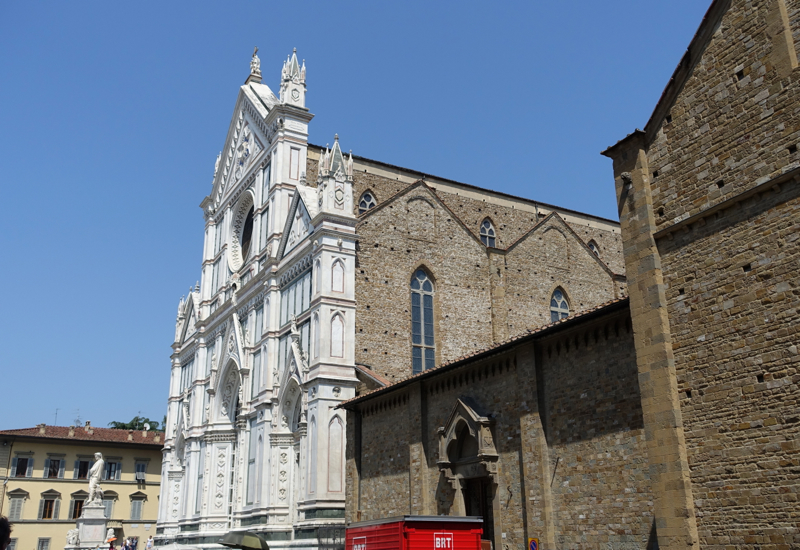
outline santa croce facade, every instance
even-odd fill
[[[346,414],[335,406],[355,396],[357,389],[380,387],[491,346],[527,328],[563,318],[626,294],[620,231],[616,222],[343,153],[337,135],[331,148],[308,144],[308,128],[313,116],[305,106],[306,68],[293,53],[284,63],[278,95],[262,83],[259,60],[254,53],[249,77],[239,91],[224,147],[216,163],[210,194],[201,202],[205,223],[201,281],[179,304],[173,352],[158,527],[159,544],[215,545],[230,529],[261,531],[274,547],[318,547],[320,530],[345,523]]]
[[[542,548],[783,549],[800,548],[800,381],[798,343],[800,320],[800,152],[800,73],[797,50],[800,39],[800,2],[793,0],[715,0],[645,125],[602,153],[612,159],[629,296],[532,329],[509,334],[509,340],[380,388],[366,388],[339,408],[348,411],[347,519],[353,521],[403,514],[482,515],[487,539],[495,549],[519,548],[538,537]]]

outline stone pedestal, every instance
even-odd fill
[[[77,547],[83,549],[93,549],[99,547],[103,549],[108,548],[108,543],[106,543],[107,523],[107,519],[105,516],[105,506],[100,502],[96,501],[84,505],[82,510],[81,517],[76,520],[79,536],[79,543]]]

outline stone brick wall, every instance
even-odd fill
[[[616,287],[610,273],[569,229],[563,221],[552,216],[542,222],[539,227],[505,254],[504,271],[505,277],[508,336],[516,335],[529,328],[550,323],[550,298],[556,288],[561,287],[567,296],[572,313],[579,312],[619,296],[621,291]]]
[[[800,221],[800,159],[796,150],[800,135],[797,41],[800,36],[800,3],[796,0],[715,2],[644,132],[636,132],[606,153],[613,158],[625,254],[629,275],[640,379],[650,384],[642,399],[650,452],[661,548],[792,548],[800,545],[800,514],[796,496],[800,488],[800,382],[797,336],[799,300],[797,232]]]
[[[441,203],[430,189],[418,184],[362,218],[357,227],[359,238],[358,265],[356,269],[357,328],[356,362],[369,366],[392,381],[411,375],[411,320],[409,283],[416,268],[425,267],[435,283],[435,331],[438,363],[449,361],[550,321],[549,305],[552,292],[559,284],[567,291],[572,314],[606,302],[620,295],[610,273],[564,223],[552,215],[539,228],[507,253],[488,249]],[[539,240],[549,229],[560,239],[553,242]]]
[[[800,193],[796,184],[745,203],[738,209],[672,240],[659,240],[665,274],[677,373],[699,533],[705,548],[721,548],[725,545],[782,542],[788,545],[799,545],[797,496],[800,491],[800,360],[797,348],[800,319],[800,286],[798,282],[800,218]]]
[[[799,76],[788,59],[793,54],[796,63],[796,39],[787,47],[786,40],[781,44],[779,39],[783,28],[780,6],[785,0],[772,0],[757,2],[734,0],[691,75],[648,150],[649,175],[652,180],[653,206],[659,230],[737,194],[800,163],[800,152],[788,150],[800,142],[800,95]],[[800,40],[800,1],[786,1],[791,29]]]
[[[548,547],[593,548],[644,548],[650,541],[653,520],[635,360],[629,319],[624,306],[591,321],[575,320],[547,337],[527,339],[495,355],[460,362],[458,368],[429,371],[420,380],[391,391],[386,390],[349,407],[359,410],[348,417],[348,425],[359,426],[348,434],[349,492],[361,495],[361,500],[348,499],[347,520],[366,520],[410,513],[458,515],[463,512],[457,493],[438,469],[438,427],[445,426],[458,399],[469,399],[493,418],[492,436],[499,456],[493,497],[495,548],[521,548],[529,537],[539,537]],[[408,449],[419,448],[424,456],[416,461]],[[406,459],[404,477],[398,468],[399,459]],[[362,456],[355,457],[357,434]],[[360,425],[354,420],[355,414],[361,414]],[[420,502],[413,502],[413,495],[418,493]],[[360,458],[360,473],[354,462]]]
[[[540,342],[543,388],[539,391],[544,394],[543,422],[547,436],[549,461],[552,465],[553,518],[558,534],[556,541],[559,548],[594,547],[647,548],[653,525],[652,500],[634,348],[629,317],[619,316],[606,323],[562,336],[556,336]]]
[[[438,362],[449,361],[470,351],[492,345],[490,285],[487,275],[488,256],[485,247],[467,232],[438,201],[429,188],[416,186],[392,203],[382,205],[358,224],[359,248],[356,275],[357,322],[356,331],[356,362],[367,365],[390,380],[404,378],[411,374],[411,331],[410,283],[412,274],[420,267],[427,269],[435,284],[435,330]],[[409,217],[409,205],[430,209],[427,227],[416,227],[419,216]]]

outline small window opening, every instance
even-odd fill
[[[486,219],[482,223],[480,229],[480,238],[484,245],[491,247],[495,247],[496,240],[495,237],[495,231],[493,226],[490,220]]]
[[[742,268],[744,272],[750,272],[752,268],[751,265],[752,264],[747,264],[742,267]]]
[[[253,223],[254,215],[254,209],[252,206],[247,214],[242,232],[241,242],[242,260],[246,260],[248,256],[250,246],[252,238]]]
[[[795,144],[788,146],[787,151],[790,153],[788,154],[793,154],[797,152],[797,145]]]
[[[684,296],[685,294],[685,290],[684,288],[680,288],[679,290],[679,294],[680,296]]]
[[[671,114],[668,114],[665,119],[668,124],[672,122],[672,118]]]
[[[724,180],[719,180],[716,184],[718,188],[720,188],[724,187],[725,183]]]
[[[665,211],[664,207],[659,207],[657,211],[658,215],[663,218]]]
[[[764,375],[762,374],[758,374],[757,377],[757,382],[759,383],[763,383],[764,381]]]
[[[554,322],[569,316],[569,306],[565,296],[561,289],[556,289],[552,295],[550,304],[551,322]]]
[[[659,173],[659,171],[654,171],[652,174],[652,176],[654,179],[658,177]]]
[[[589,241],[588,246],[595,255],[599,257],[600,253],[599,247],[598,246],[594,240],[590,240],[592,241]]]
[[[370,209],[374,208],[376,206],[376,202],[374,196],[369,192],[363,193],[359,202],[359,214],[362,214]]]
[[[739,81],[743,80],[745,76],[744,74],[744,70],[741,70],[736,73],[737,80]]]
[[[687,389],[685,392],[687,398],[691,398],[692,397],[692,393],[691,389]]]

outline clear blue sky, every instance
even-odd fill
[[[338,132],[343,146],[358,155],[616,220],[611,162],[598,153],[645,123],[707,9],[710,0],[612,0],[605,2],[580,0],[575,2],[185,2],[7,2],[0,4],[0,153],[3,212],[0,221],[2,310],[0,316],[1,429],[28,427],[42,422],[69,425],[78,415],[98,426],[142,414],[160,420],[165,413],[171,349],[178,300],[199,277],[203,229],[200,201],[209,192],[216,153],[222,148],[238,89],[248,75],[252,47],[259,45],[265,83],[276,91],[282,61],[294,46],[306,61],[312,143],[325,144]]]

